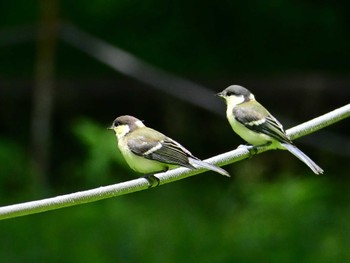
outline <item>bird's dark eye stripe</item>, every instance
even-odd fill
[[[227,96],[236,95],[237,95],[237,93],[233,91],[227,91]]]

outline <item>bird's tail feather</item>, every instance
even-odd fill
[[[320,167],[305,154],[299,149],[294,145],[285,143],[282,143],[282,144],[286,149],[300,160],[306,164],[315,174],[323,174],[324,170]]]
[[[194,165],[198,167],[203,168],[214,171],[215,172],[219,173],[225,176],[230,177],[230,174],[225,170],[219,167],[205,162],[197,159],[189,158],[189,161],[191,165]]]

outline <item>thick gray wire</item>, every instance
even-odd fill
[[[0,207],[0,220],[32,214],[53,210],[70,206],[92,202],[99,200],[131,193],[149,188],[149,182],[142,177],[137,179],[116,184],[93,189],[55,197],[12,205]],[[304,136],[326,127],[350,116],[350,104],[347,105],[304,123],[294,127],[286,131],[289,136],[294,139]],[[229,152],[221,154],[205,160],[210,163],[216,164],[220,166],[236,162],[249,157],[250,153],[245,147],[241,147]],[[157,174],[161,185],[185,178],[206,171],[202,169],[192,170],[184,168],[179,168],[163,173]],[[259,153],[269,150],[269,147],[259,147],[256,152]]]

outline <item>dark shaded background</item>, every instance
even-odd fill
[[[200,1],[81,1],[24,1],[0,2],[0,204],[5,205],[69,193],[123,181],[139,176],[127,167],[117,151],[114,135],[106,130],[115,117],[124,114],[134,115],[188,147],[198,157],[205,158],[233,149],[243,142],[232,131],[225,118],[225,106],[214,94],[232,84],[240,84],[250,89],[287,128],[349,103],[350,91],[350,29],[348,12],[350,5],[348,1]],[[294,262],[345,262],[350,260],[349,158],[350,154],[349,122],[345,120],[295,142],[325,170],[325,176],[316,176],[303,164],[287,152],[274,151],[225,167],[233,175],[231,180],[210,172],[182,181],[147,191],[86,205],[0,222],[0,256],[3,262]],[[85,53],[61,38],[67,25],[72,25],[96,38],[128,52],[153,66],[208,88],[213,96],[207,103],[214,108],[221,109],[221,114],[209,111],[173,96],[170,84],[162,91],[115,70],[93,58],[95,52]]]

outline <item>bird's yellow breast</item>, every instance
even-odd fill
[[[263,145],[269,142],[274,143],[276,142],[276,140],[269,136],[265,134],[255,132],[249,129],[235,119],[233,115],[233,107],[228,106],[227,109],[227,113],[226,111],[227,118],[231,126],[235,133],[236,133],[243,139],[250,144],[255,146],[262,145]]]
[[[168,164],[144,158],[144,157],[136,155],[131,151],[130,150],[127,145],[127,141],[124,137],[118,140],[118,146],[122,155],[127,163],[130,167],[132,169],[137,172],[145,174],[151,174],[169,169],[170,169],[174,166]]]

